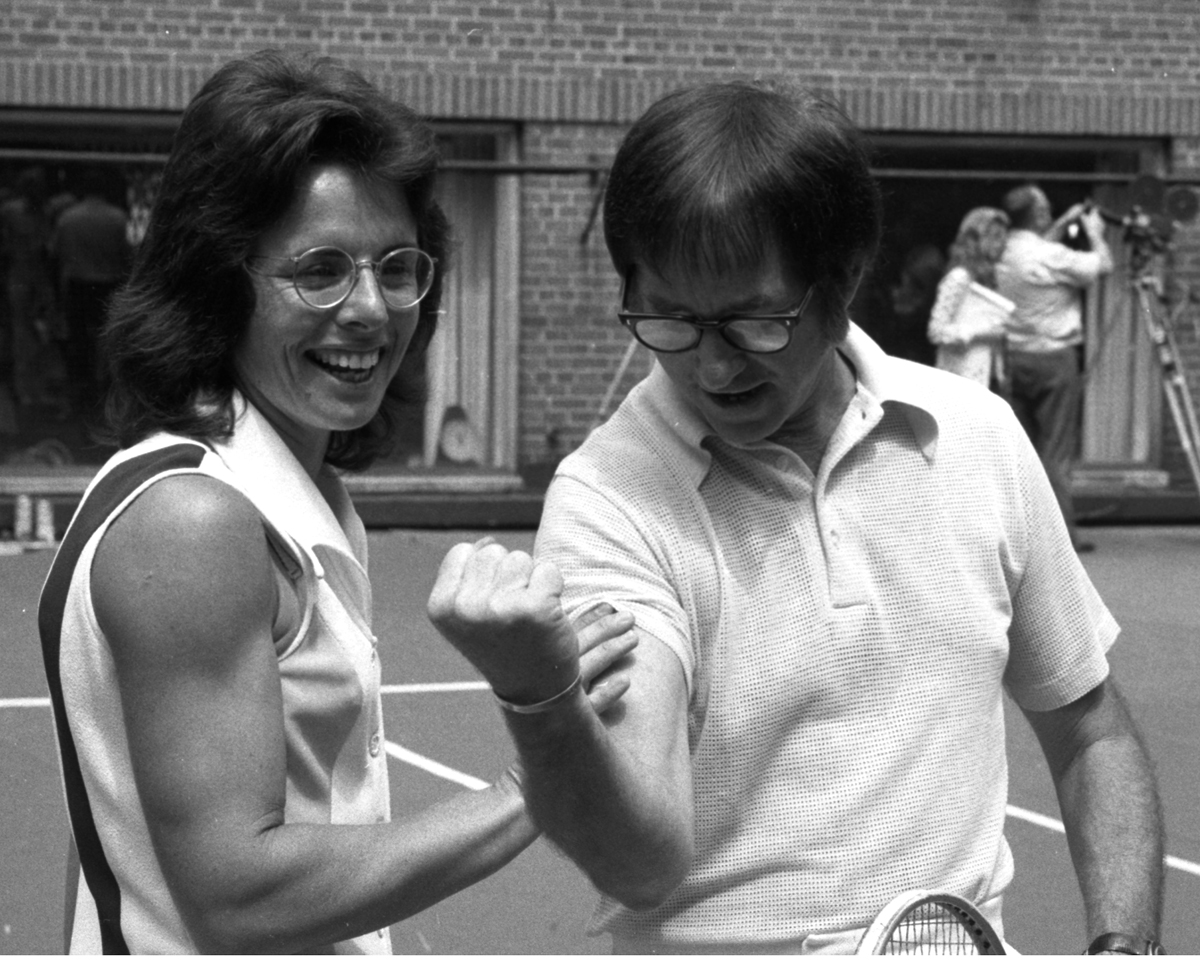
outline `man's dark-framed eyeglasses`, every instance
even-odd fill
[[[339,305],[349,297],[363,268],[371,266],[383,300],[394,309],[404,309],[417,305],[429,291],[433,282],[436,260],[418,248],[402,248],[391,251],[378,261],[366,260],[355,261],[351,255],[337,247],[321,246],[292,257],[254,256],[247,258],[246,268],[262,275],[290,278],[299,298],[310,306],[325,309]],[[254,265],[261,261],[272,261],[292,264],[290,271],[274,274],[255,269]]]
[[[628,275],[621,290],[621,308],[616,316],[641,344],[658,353],[679,353],[688,351],[698,346],[705,330],[716,330],[732,346],[745,352],[765,354],[781,352],[789,345],[793,332],[812,296],[813,288],[809,288],[796,311],[778,314],[736,314],[717,320],[703,320],[689,315],[630,312],[624,309]]]

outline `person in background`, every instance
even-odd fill
[[[891,315],[885,322],[878,325],[877,342],[890,355],[929,365],[934,362],[934,351],[925,336],[931,309],[937,293],[937,287],[945,266],[945,257],[935,245],[923,242],[909,250],[904,259],[898,282],[887,291]]]
[[[35,166],[22,170],[16,178],[13,197],[0,206],[0,260],[4,262],[12,370],[12,386],[18,406],[26,408],[49,401],[49,393],[38,368],[38,358],[43,346],[50,338],[50,320],[55,307],[53,283],[48,251],[51,223],[46,211],[48,188],[44,169]]]
[[[1007,358],[1010,402],[1038,452],[1049,477],[1074,546],[1080,553],[1093,550],[1095,545],[1078,537],[1070,485],[1070,468],[1079,450],[1082,392],[1083,292],[1114,267],[1111,252],[1105,240],[1103,220],[1097,208],[1082,203],[1073,206],[1057,221],[1052,221],[1051,204],[1042,189],[1029,183],[1012,189],[1002,200],[1011,225],[1004,252],[996,268],[997,292],[1014,303],[1014,310],[1007,325]],[[1061,241],[1068,223],[1081,222],[1091,249],[1086,251],[1071,249]]]
[[[65,207],[56,220],[49,243],[49,251],[56,266],[59,283],[59,299],[66,326],[64,357],[74,410],[85,415],[97,413],[102,394],[97,352],[97,341],[109,300],[128,272],[132,252],[126,236],[128,214],[116,201],[121,195],[121,177],[115,173],[107,176],[101,170],[88,169],[81,178],[81,198]]]
[[[434,624],[521,712],[504,713],[525,769],[523,787],[535,819],[603,894],[592,929],[612,933],[614,953],[853,953],[868,923],[895,894],[915,887],[946,889],[972,900],[998,925],[1014,862],[1004,836],[1007,796],[1004,708],[1009,695],[1034,728],[1049,763],[1086,909],[1086,943],[1094,951],[1155,941],[1161,919],[1162,823],[1153,772],[1106,655],[1120,631],[1077,558],[1038,457],[1005,400],[960,377],[890,357],[847,319],[847,307],[880,238],[880,203],[861,134],[833,102],[765,83],[722,82],[677,91],[656,102],[628,131],[609,170],[602,221],[620,289],[617,319],[656,356],[651,372],[559,468],[547,494],[533,556],[489,544],[460,543],[448,553],[428,602]],[[574,618],[603,604],[633,614],[640,639],[620,709],[599,719],[581,694]]]
[[[40,597],[39,624],[74,844],[84,875],[68,919],[72,953],[388,953],[390,925],[500,869],[539,835],[526,810],[515,765],[484,790],[464,792],[424,809],[392,811],[380,691],[382,645],[373,633],[366,534],[340,475],[365,468],[386,448],[398,413],[418,397],[425,352],[434,331],[448,249],[448,226],[433,196],[437,151],[430,127],[351,70],[329,60],[292,57],[267,51],[227,63],[207,81],[184,112],[131,277],[114,298],[104,340],[112,374],[105,413],[120,449],[93,480],[59,548]],[[627,614],[580,622],[584,685],[601,711],[620,699],[623,680],[590,681],[633,646]]]
[[[0,460],[4,460],[15,447],[19,431],[17,408],[12,382],[14,370],[12,354],[12,340],[13,334],[9,317],[9,304],[6,292],[0,292]],[[0,184],[0,211],[13,198],[13,191],[5,184]],[[7,257],[0,243],[0,278],[7,276]]]
[[[928,340],[937,346],[936,366],[975,381],[986,388],[1004,382],[1003,349],[1005,330],[1003,315],[997,310],[973,313],[963,307],[968,301],[972,282],[993,291],[996,285],[996,263],[1003,251],[1007,237],[1009,219],[1003,211],[992,207],[977,207],[966,214],[948,251],[947,269],[939,283],[928,326]],[[981,314],[992,320],[988,323],[976,319]]]

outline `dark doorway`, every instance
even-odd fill
[[[1102,176],[1133,175],[1144,170],[1150,157],[1162,155],[1157,143],[1036,138],[942,137],[880,134],[873,138],[873,164],[882,188],[884,203],[884,231],[879,254],[860,287],[851,309],[851,317],[890,354],[932,365],[935,353],[926,336],[928,318],[947,250],[965,213],[978,206],[999,206],[1006,191],[1022,182],[1035,181],[1046,191],[1056,216],[1073,204],[1092,196]]]

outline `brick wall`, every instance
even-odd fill
[[[867,130],[1174,137],[1174,169],[1200,177],[1200,4],[1195,0],[513,0],[6,0],[0,7],[0,106],[180,110],[218,63],[266,45],[312,49],[344,59],[423,112],[435,118],[520,121],[526,161],[586,164],[609,157],[625,125],[669,88],[714,75],[781,73],[839,97]],[[523,463],[545,459],[576,445],[590,423],[629,342],[612,317],[616,288],[597,224],[581,243],[597,189],[586,175],[524,177],[519,455]],[[1179,275],[1200,286],[1200,242],[1193,228],[1179,243]],[[618,392],[646,371],[647,357],[638,354]],[[1190,339],[1187,347],[1200,371],[1200,346]]]
[[[649,354],[639,348],[618,379],[630,339],[615,319],[619,286],[604,245],[598,200],[603,188],[602,176],[528,176],[524,183],[522,262],[521,427],[521,458],[527,462],[550,459],[576,446],[593,424],[610,389],[614,390],[612,407],[649,368]],[[612,156],[624,126],[528,124],[524,133],[525,161],[532,163],[604,163]]]
[[[701,76],[733,72],[779,72],[839,94],[860,123],[871,128],[1126,134],[1200,134],[1200,6],[1192,0],[623,0],[417,0],[7,0],[0,11],[0,103],[178,109],[219,61],[267,45],[311,48],[347,59],[431,115],[626,122],[666,89]]]

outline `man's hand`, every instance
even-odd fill
[[[1103,235],[1105,227],[1104,220],[1099,208],[1093,205],[1089,204],[1085,208],[1081,217],[1081,221],[1086,232],[1091,236],[1097,234]]]
[[[554,565],[535,562],[526,552],[509,551],[488,537],[473,544],[458,544],[445,556],[428,602],[428,614],[435,627],[480,671],[499,697],[519,703],[534,703],[547,699],[564,690],[580,670],[580,643],[561,606],[562,577]]]

